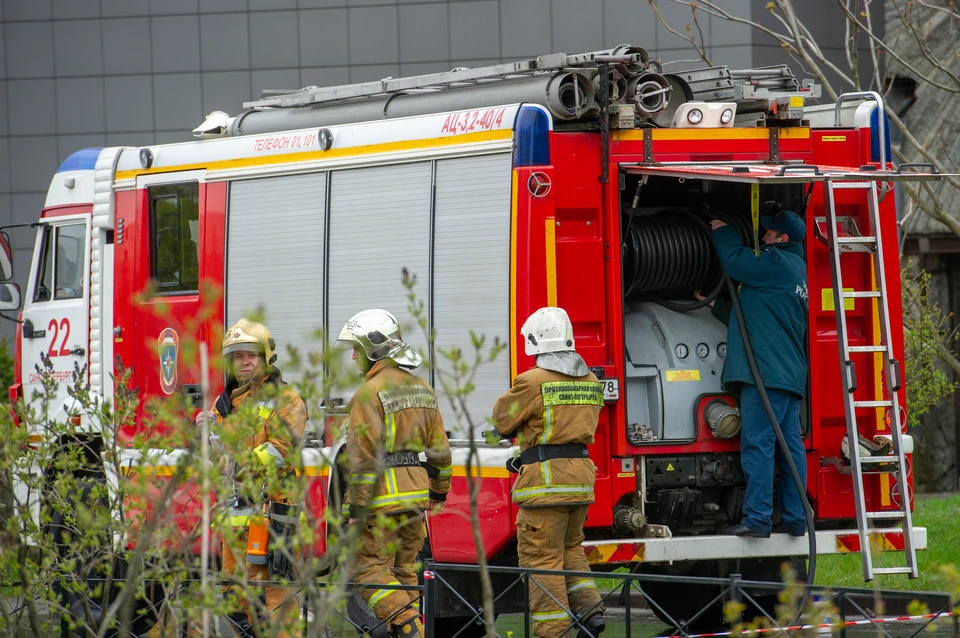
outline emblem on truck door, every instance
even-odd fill
[[[179,338],[176,331],[168,327],[161,332],[158,341],[158,346],[160,366],[160,383],[162,391],[166,394],[171,394],[176,391],[178,378],[177,370],[178,364]]]

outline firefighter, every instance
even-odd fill
[[[799,404],[805,393],[807,380],[807,361],[805,353],[808,296],[806,267],[801,244],[805,235],[804,219],[772,202],[764,206],[773,215],[761,217],[763,247],[758,254],[743,244],[738,231],[719,220],[711,221],[713,243],[725,272],[740,284],[739,297],[761,377],[802,483],[806,483],[806,457],[800,431]],[[739,387],[741,418],[741,463],[747,481],[741,523],[724,528],[725,533],[749,537],[769,537],[772,530],[803,537],[806,529],[803,496],[797,490],[761,400],[751,372],[735,314],[730,316],[728,304],[714,304],[714,315],[728,324],[727,353],[721,378],[724,388]],[[781,476],[778,495],[781,519],[775,530],[773,522],[774,465],[780,468]]]
[[[452,468],[451,453],[434,391],[427,383],[409,371],[420,366],[421,357],[403,340],[398,322],[390,312],[371,308],[354,315],[340,331],[335,348],[350,350],[365,379],[349,403],[347,429],[347,465],[348,483],[345,500],[350,526],[360,525],[354,579],[362,583],[386,585],[417,585],[416,559],[423,546],[425,536],[424,509],[442,509],[450,487]],[[413,638],[424,634],[419,612],[418,591],[387,588],[361,588],[360,593],[378,619],[385,621],[394,635]],[[427,463],[421,464],[420,451],[425,453]]]
[[[519,473],[511,495],[519,510],[516,521],[520,567],[549,570],[591,571],[581,544],[584,539],[583,527],[589,506],[594,500],[595,467],[587,452],[587,445],[592,443],[604,400],[602,386],[575,350],[572,325],[565,310],[547,306],[534,312],[521,328],[526,354],[536,356],[536,367],[518,376],[511,390],[500,397],[494,406],[493,421],[501,435],[516,437],[522,453],[510,465]],[[605,628],[601,599],[593,578],[536,575],[529,589],[529,603],[536,635],[550,638],[569,635],[572,622],[567,610],[577,615],[584,627],[576,633],[577,638],[599,635]]]
[[[221,345],[228,378],[223,392],[215,403],[214,410],[206,414],[224,436],[219,439],[230,442],[231,433],[242,438],[242,450],[253,450],[246,463],[238,459],[243,453],[231,454],[229,442],[223,459],[229,475],[235,478],[235,499],[230,512],[230,524],[243,529],[235,545],[224,537],[222,545],[222,567],[227,575],[245,574],[249,581],[271,580],[270,565],[283,561],[271,560],[261,552],[244,552],[248,545],[248,536],[262,530],[266,520],[260,514],[269,513],[275,518],[290,518],[297,511],[286,494],[278,492],[269,495],[248,493],[250,485],[259,483],[267,476],[281,477],[294,471],[289,462],[292,452],[303,436],[307,417],[306,407],[297,393],[282,380],[281,372],[276,366],[276,344],[266,327],[257,322],[241,319],[226,331]],[[298,618],[298,608],[294,590],[272,585],[263,587],[263,601],[272,622],[291,624]],[[239,598],[249,624],[243,623],[243,618],[235,619],[244,631],[257,623],[256,611],[241,594]],[[248,437],[230,428],[247,427],[251,419],[258,423],[256,430]],[[232,414],[239,418],[226,420]],[[281,574],[288,579],[292,574]],[[280,638],[289,634],[279,633]]]

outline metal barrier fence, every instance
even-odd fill
[[[685,638],[713,638],[735,635],[759,636],[780,634],[795,635],[805,630],[821,629],[845,637],[848,628],[860,625],[872,625],[879,635],[894,638],[884,625],[910,620],[920,624],[908,634],[897,634],[897,638],[912,638],[925,632],[938,620],[949,619],[953,637],[960,638],[960,623],[951,597],[944,593],[815,586],[800,584],[790,585],[796,604],[788,613],[777,615],[770,613],[769,597],[775,597],[786,588],[782,582],[744,580],[738,573],[725,578],[663,575],[619,572],[583,572],[540,570],[515,567],[488,566],[489,574],[500,582],[493,602],[495,610],[506,599],[523,616],[523,638],[532,636],[531,614],[526,603],[531,587],[539,587],[537,576],[593,577],[620,581],[617,586],[603,594],[603,603],[621,609],[624,624],[622,636],[631,638],[638,622],[632,594],[640,594],[650,609],[673,628],[658,635]],[[425,561],[422,585],[389,585],[369,583],[345,583],[313,582],[309,584],[274,581],[249,581],[251,587],[279,585],[293,589],[292,597],[305,593],[301,600],[301,614],[306,628],[311,608],[321,611],[310,592],[342,588],[351,596],[360,589],[388,589],[420,592],[422,617],[427,638],[463,638],[476,635],[484,621],[483,602],[476,598],[476,588],[461,592],[453,576],[465,575],[470,582],[476,584],[480,569],[477,565],[436,563]],[[675,585],[710,590],[714,595],[688,618],[674,618],[667,610],[657,585]],[[323,613],[339,616],[341,626],[356,631],[358,636],[385,636],[387,619],[377,620],[371,613],[369,623],[351,616],[344,605],[323,607]],[[733,621],[706,633],[693,629],[703,625],[703,620],[727,603],[745,606],[755,616]],[[460,630],[442,635],[437,634],[437,621],[448,620],[450,610],[441,606],[453,599],[460,612]],[[923,613],[881,616],[870,605],[880,603],[904,609],[905,603],[918,602],[923,605]],[[583,618],[553,599],[573,619],[568,634],[571,638],[582,629],[586,635],[595,638],[580,622]],[[71,636],[67,614],[61,612],[61,637]],[[62,611],[70,608],[66,590],[58,585]],[[85,580],[93,586],[104,580],[91,578]],[[327,629],[329,615],[319,619]],[[185,623],[177,633],[187,636]],[[217,586],[235,584],[228,581],[220,581]],[[395,613],[417,605],[412,602]],[[183,581],[184,585],[200,581],[191,579]]]
[[[917,620],[921,623],[907,638],[918,636],[939,618],[950,618],[954,638],[960,638],[960,625],[949,596],[943,593],[849,588],[830,588],[801,584],[793,585],[800,604],[787,614],[788,622],[771,614],[766,603],[757,599],[765,595],[776,597],[785,587],[784,583],[744,580],[737,573],[724,578],[659,575],[636,573],[563,572],[495,566],[489,566],[489,573],[513,576],[512,582],[495,595],[494,603],[515,591],[526,602],[531,586],[537,586],[536,576],[542,575],[601,578],[619,580],[620,584],[602,597],[604,602],[617,598],[618,606],[623,608],[625,638],[631,638],[635,622],[631,594],[635,592],[642,595],[651,609],[674,628],[658,635],[686,638],[703,638],[743,634],[756,635],[783,633],[791,635],[807,629],[823,628],[830,632],[835,630],[844,638],[848,627],[863,624],[874,625],[880,635],[893,638],[883,625],[890,622]],[[426,638],[440,638],[434,631],[434,624],[441,610],[435,608],[445,589],[473,611],[472,620],[483,624],[483,608],[457,590],[443,574],[467,573],[478,574],[480,569],[475,565],[439,564],[427,561],[424,572],[424,622]],[[656,584],[667,584],[716,589],[716,594],[694,614],[687,619],[673,618],[657,600]],[[729,601],[759,612],[758,629],[740,626],[734,631],[695,632],[691,630],[705,614]],[[888,618],[880,617],[863,602],[875,600],[925,603],[929,612]],[[581,629],[593,638],[574,613],[553,599],[573,620],[569,634],[571,638]],[[524,605],[524,638],[532,636],[530,612]],[[465,629],[444,638],[456,638],[465,633]],[[851,615],[860,616],[866,620],[848,620]],[[755,618],[744,618],[743,623],[752,622]]]

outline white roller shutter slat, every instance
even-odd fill
[[[407,291],[402,284],[401,272],[404,267],[419,280],[415,292],[424,304],[428,302],[431,183],[431,163],[417,163],[337,171],[333,172],[331,180],[328,312],[330,340],[331,344],[347,320],[359,311],[370,308],[381,308],[394,314],[400,323],[405,340],[426,355],[427,338],[408,311]],[[334,391],[336,396],[350,396],[355,386]],[[429,378],[428,365],[414,371],[422,377]]]
[[[439,353],[439,349],[460,348],[469,362],[473,360],[470,331],[486,336],[486,349],[499,337],[502,343],[509,343],[509,271],[511,192],[511,158],[509,154],[437,161],[434,254],[434,322],[438,352],[436,366],[441,373],[451,365]],[[484,363],[473,380],[477,388],[467,397],[467,409],[477,429],[474,436],[478,438],[498,396],[510,387],[509,353],[504,350],[493,363]],[[447,397],[441,395],[441,406],[446,428],[454,438],[466,438],[466,424],[457,422]],[[436,382],[438,392],[442,392],[439,377]]]
[[[305,362],[307,352],[322,352],[323,342],[313,335],[323,327],[323,282],[326,173],[318,173],[232,182],[230,189],[227,240],[226,311],[225,322],[227,327],[250,312],[263,311],[267,326],[278,345],[278,364],[287,380],[298,380],[303,373],[283,364],[289,360],[287,346],[296,347]]]

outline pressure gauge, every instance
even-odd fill
[[[717,348],[717,353],[720,358],[725,358],[727,353],[727,345],[725,342],[721,342]]]
[[[710,350],[709,346],[705,343],[699,343],[696,348],[696,353],[699,358],[704,359],[709,356]]]
[[[678,358],[683,359],[687,358],[689,354],[689,349],[687,345],[680,343],[675,347],[675,353]]]

